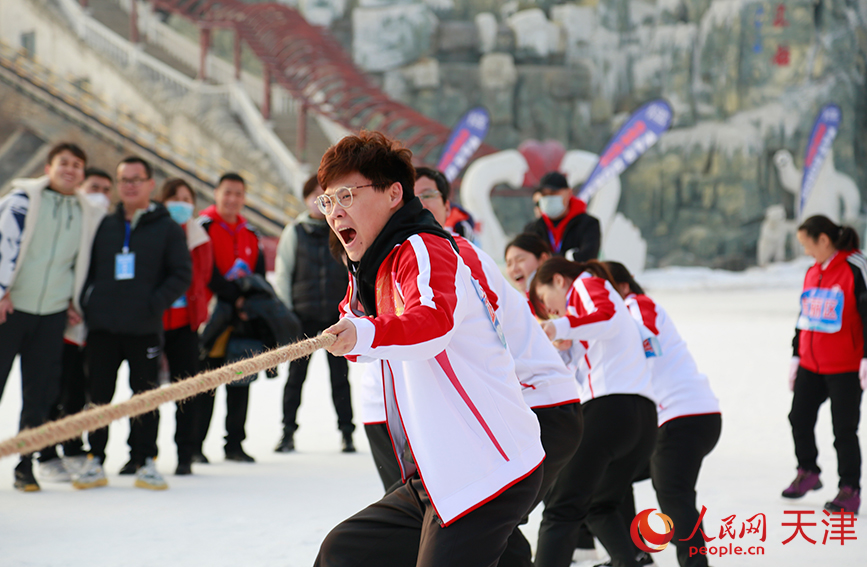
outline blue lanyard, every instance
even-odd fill
[[[130,221],[125,221],[125,235],[123,249],[123,253],[125,254],[129,252],[129,246],[131,231],[131,225]]]

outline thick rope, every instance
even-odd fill
[[[44,425],[23,431],[16,436],[0,442],[0,458],[19,453],[28,454],[79,436],[82,432],[100,429],[121,418],[138,416],[153,411],[164,403],[186,399],[226,384],[274,367],[279,364],[308,356],[320,348],[328,348],[336,339],[335,335],[323,334],[316,337],[278,348],[244,360],[227,365],[218,369],[202,373],[167,386],[140,393],[121,403],[98,406]]]

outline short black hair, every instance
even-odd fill
[[[220,177],[216,187],[218,187],[225,181],[233,181],[240,182],[246,189],[246,183],[243,177],[237,173],[233,172],[226,172]]]
[[[86,155],[82,148],[76,144],[69,142],[61,142],[56,144],[51,148],[47,157],[47,165],[51,165],[54,158],[62,152],[67,151],[74,155],[77,158],[83,161],[86,168],[87,160]]]
[[[119,161],[118,167],[124,164],[138,164],[142,165],[145,170],[146,175],[147,179],[151,179],[153,175],[153,171],[151,165],[147,161],[140,157],[136,156],[129,156]]]
[[[90,177],[100,177],[108,180],[108,181],[113,183],[113,179],[111,175],[107,172],[101,169],[95,168],[87,168],[84,173],[84,178],[86,179]]]
[[[441,193],[444,202],[448,202],[450,197],[451,189],[450,184],[443,173],[433,168],[427,167],[418,167],[415,169],[416,173],[416,180],[423,177],[429,178],[435,182],[437,190]]]

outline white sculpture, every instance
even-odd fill
[[[781,205],[772,205],[766,209],[765,218],[761,225],[757,251],[757,262],[759,266],[766,266],[773,262],[782,262],[786,260],[786,247],[789,234],[794,231],[794,223],[787,221],[785,208]]]
[[[491,190],[496,184],[504,183],[516,188],[521,186],[525,174],[529,167],[523,155],[515,150],[506,150],[477,159],[469,166],[461,184],[461,193],[465,206],[481,225],[480,246],[493,257],[502,260],[507,237],[494,211],[490,201]],[[636,274],[644,270],[646,257],[646,242],[641,238],[640,231],[627,219],[617,211],[621,190],[619,177],[615,177],[598,191],[588,205],[588,213],[599,219],[602,236],[601,258],[619,261]],[[565,153],[558,169],[566,175],[570,185],[576,185],[587,178],[598,160],[598,156],[587,151],[573,150]]]
[[[838,172],[835,168],[832,149],[828,154],[817,177],[816,182],[804,206],[804,211],[799,211],[802,171],[795,167],[792,154],[787,150],[779,150],[774,156],[774,163],[777,169],[782,187],[795,195],[796,219],[800,221],[814,215],[823,215],[837,223],[852,223],[858,219],[860,208],[860,194],[854,180],[848,175]]]

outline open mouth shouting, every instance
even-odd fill
[[[337,233],[340,238],[342,242],[346,247],[350,246],[355,241],[357,234],[356,230],[348,227],[345,227],[337,229]]]

